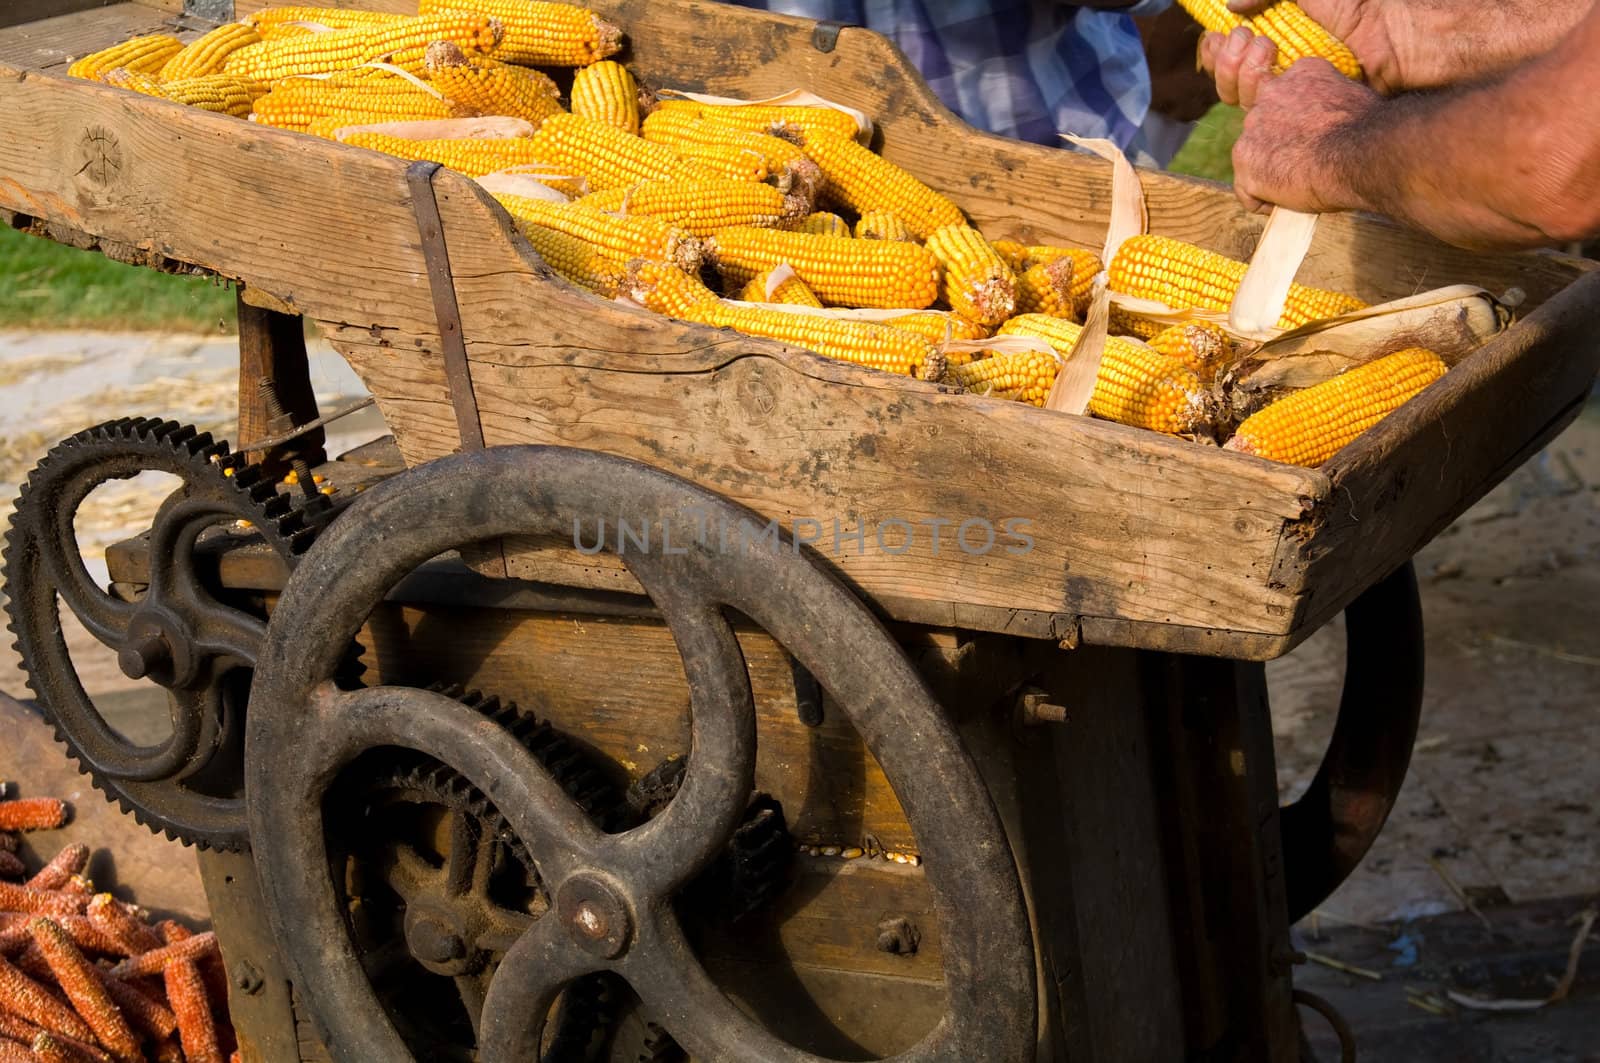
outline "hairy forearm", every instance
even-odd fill
[[[1544,57],[1517,70],[1479,84],[1445,92],[1404,97],[1387,102],[1366,120],[1329,138],[1327,148],[1358,206],[1399,217],[1457,244],[1476,247],[1528,247],[1593,236],[1600,216],[1600,74],[1591,58],[1600,44],[1600,18],[1592,14],[1568,39]]]
[[[1505,0],[1468,7],[1459,0],[1392,0],[1381,7],[1381,16],[1396,47],[1398,67],[1403,70],[1404,88],[1432,88],[1481,79],[1510,69],[1553,50],[1594,10],[1597,0]]]

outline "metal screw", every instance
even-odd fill
[[[243,992],[248,995],[254,995],[260,992],[264,985],[264,979],[258,970],[248,961],[243,961],[237,967],[235,973],[235,985]]]

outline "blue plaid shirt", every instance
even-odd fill
[[[868,27],[894,40],[946,105],[974,126],[1009,137],[1060,146],[1060,133],[1107,138],[1136,153],[1144,147],[1139,131],[1150,107],[1151,85],[1141,41],[1130,14],[1153,14],[1169,5],[1170,0],[1145,0],[1124,10],[1093,9],[1044,0],[732,0],[743,5],[791,15]]]

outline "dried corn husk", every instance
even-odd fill
[[[833,101],[804,90],[795,89],[769,98],[750,100],[670,89],[662,89],[656,94],[661,97],[682,99],[710,106],[726,106],[731,107],[760,105],[802,107],[827,107],[847,114],[855,120],[858,128],[858,139],[864,146],[870,143],[874,127],[872,120],[864,111]]]

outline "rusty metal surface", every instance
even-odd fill
[[[278,602],[252,694],[247,740],[251,835],[270,917],[295,979],[342,1059],[405,1059],[411,1052],[388,1020],[353,950],[326,866],[322,799],[345,765],[372,747],[425,750],[484,792],[517,831],[567,918],[538,918],[509,951],[483,1001],[481,1059],[535,1058],[548,1008],[564,984],[591,971],[610,971],[626,979],[694,1058],[811,1062],[820,1058],[781,1042],[735,1007],[699,966],[668,899],[716,857],[743,816],[752,786],[755,735],[749,680],[723,608],[746,614],[786,646],[833,696],[883,766],[916,828],[941,925],[949,1013],[904,1060],[1018,1060],[1032,1054],[1036,1027],[1035,963],[1015,865],[989,794],[950,724],[898,647],[856,598],[786,542],[755,539],[733,554],[717,551],[717,533],[755,515],[691,484],[637,463],[562,447],[499,447],[440,460],[392,479],[362,497],[307,556]],[[415,566],[464,541],[520,533],[572,534],[573,522],[621,515],[645,517],[655,549],[628,548],[622,556],[671,624],[692,689],[692,750],[684,784],[665,812],[633,831],[612,835],[599,831],[514,736],[444,695],[402,687],[341,691],[331,682],[344,646],[386,591]]]
[[[1295,922],[1311,912],[1349,876],[1375,841],[1397,800],[1408,768],[1420,717],[1424,684],[1424,653],[1421,606],[1414,567],[1409,562],[1366,591],[1346,609],[1347,646],[1345,679],[1335,728],[1320,767],[1304,795],[1280,811],[1290,919]]]
[[[95,790],[53,737],[50,728],[37,709],[0,692],[0,777],[10,781],[9,796],[54,796],[69,801],[73,816],[62,829],[21,834],[21,855],[31,868],[40,866],[68,844],[82,843],[93,853],[87,872],[99,888],[134,902],[163,917],[171,915],[194,927],[203,926],[209,915],[195,860],[195,851],[149,833]]]
[[[484,442],[445,237],[433,184],[434,176],[442,167],[436,162],[418,161],[409,166],[406,175],[412,198],[438,324],[448,388],[463,451],[482,449]]]

